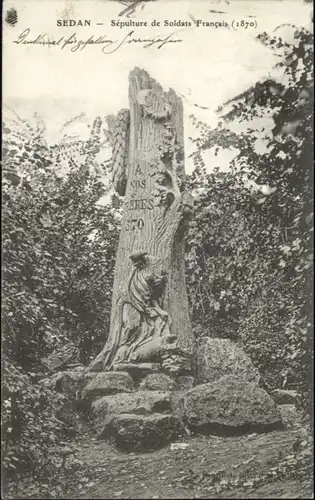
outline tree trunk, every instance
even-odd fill
[[[181,100],[171,88],[166,94],[159,84],[143,70],[136,68],[129,74],[129,91],[130,113],[126,110],[119,112],[117,118],[111,118],[113,149],[113,180],[116,191],[125,196],[124,211],[115,268],[110,331],[105,347],[90,366],[91,371],[117,369],[118,364],[161,361],[162,353],[191,356],[193,347],[193,338],[189,314],[185,280],[183,239],[186,225],[192,210],[192,198],[184,189],[184,178],[183,110]]]

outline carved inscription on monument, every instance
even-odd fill
[[[152,210],[154,206],[154,203],[152,198],[141,197],[142,192],[147,189],[147,181],[144,177],[140,166],[138,165],[136,168],[135,175],[138,177],[129,182],[132,189],[132,191],[130,195],[131,199],[125,202],[124,206],[124,210],[127,212],[141,211],[146,210]],[[125,221],[124,228],[127,231],[133,231],[139,229],[139,230],[143,229],[145,225],[145,221],[140,217],[132,217],[134,218],[127,217]]]

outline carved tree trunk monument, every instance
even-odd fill
[[[115,269],[110,331],[104,348],[88,368],[92,371],[120,371],[155,370],[178,374],[190,374],[193,338],[188,309],[184,267],[184,232],[193,208],[192,196],[185,192],[185,186],[182,101],[172,89],[167,92],[143,70],[136,68],[129,74],[129,94],[130,110],[121,110],[117,116],[108,119],[112,143],[113,175],[114,188],[119,195],[125,197],[124,211]]]
[[[225,339],[207,339],[197,357],[199,370],[192,376],[193,337],[189,316],[185,282],[183,237],[193,208],[192,197],[185,192],[182,103],[173,90],[166,92],[144,71],[136,68],[130,73],[129,82],[130,111],[124,110],[109,119],[113,153],[113,183],[118,194],[125,197],[124,212],[115,269],[110,331],[106,344],[89,368],[93,373],[83,375],[84,383],[88,381],[81,394],[83,400],[90,402],[94,425],[100,439],[108,439],[123,451],[151,451],[176,440],[190,429],[194,432],[216,433],[226,429],[238,433],[248,429],[252,432],[276,429],[281,423],[281,415],[270,396],[258,386],[259,375],[236,346]]]

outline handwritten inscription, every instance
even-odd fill
[[[63,36],[58,39],[54,39],[46,34],[39,34],[34,36],[29,28],[28,28],[23,31],[13,43],[20,45],[37,45],[49,47],[57,47],[61,50],[70,49],[71,52],[83,51],[87,46],[99,46],[103,54],[112,54],[118,51],[124,46],[131,44],[137,44],[141,46],[145,49],[155,46],[159,50],[167,44],[181,43],[184,40],[173,38],[174,33],[169,34],[164,37],[155,36],[148,38],[138,38],[135,31],[131,31],[121,39],[113,40],[109,39],[106,34],[102,36],[91,35],[89,38],[81,39],[74,33],[68,37]]]

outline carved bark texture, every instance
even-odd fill
[[[109,138],[112,145],[112,180],[115,190],[120,196],[124,196],[126,191],[127,179],[128,174],[127,170],[129,151],[129,135],[130,117],[129,110],[125,109],[121,109],[116,117],[112,116],[108,117],[107,121],[109,126]]]
[[[124,109],[112,120],[113,140],[113,180],[116,191],[121,195],[125,195],[124,212],[115,269],[110,331],[105,347],[92,364],[90,370],[112,370],[113,364],[131,362],[154,361],[167,345],[175,352],[173,338],[177,338],[176,347],[190,355],[194,346],[189,315],[185,281],[183,236],[186,224],[192,210],[192,197],[184,191],[184,167],[183,120],[182,100],[171,89],[167,92],[143,70],[136,68],[129,74],[129,89],[130,117]]]

